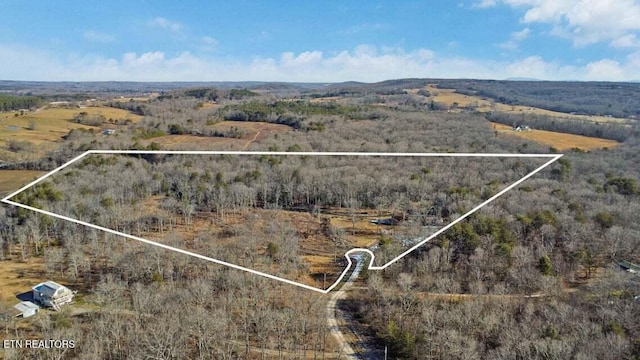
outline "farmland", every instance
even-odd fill
[[[433,95],[431,97],[434,101],[443,103],[450,108],[463,108],[472,109],[481,112],[499,111],[509,114],[525,114],[542,115],[578,121],[594,122],[613,123],[625,124],[629,122],[629,119],[606,116],[572,114],[538,108],[532,106],[512,105],[501,103],[494,100],[477,96],[459,93],[454,89],[449,89],[441,88],[435,85],[431,85],[423,88]],[[419,90],[415,89],[411,92],[415,93]]]
[[[125,110],[106,107],[87,107],[85,108],[43,108],[35,111],[0,113],[0,153],[6,160],[13,161],[33,160],[42,156],[46,153],[57,148],[62,141],[64,136],[74,129],[92,130],[99,133],[102,127],[116,128],[119,124],[134,123],[140,120],[141,116],[132,114]],[[73,121],[81,113],[86,113],[88,117],[103,119],[98,124],[91,126]],[[28,151],[19,152],[15,149],[28,149]]]
[[[560,151],[564,151],[572,149],[590,150],[597,149],[602,149],[615,147],[620,144],[616,141],[563,133],[533,129],[525,131],[515,131],[509,126],[497,123],[490,123],[492,128],[500,134],[511,136],[515,136],[537,142],[554,148]]]

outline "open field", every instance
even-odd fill
[[[209,110],[219,108],[220,106],[219,104],[210,102],[204,102],[200,108],[200,110]]]
[[[26,158],[21,158],[16,154],[9,151],[2,153],[3,160],[12,161],[28,160],[37,158],[45,153],[54,149],[59,145],[55,143],[62,141],[62,137],[68,134],[70,130],[82,128],[100,131],[100,127],[83,125],[70,121],[81,112],[85,112],[89,115],[101,115],[106,119],[105,126],[112,127],[111,121],[117,120],[121,122],[128,120],[136,122],[143,118],[138,115],[132,114],[125,110],[107,107],[87,107],[85,108],[46,108],[16,116],[17,112],[0,113],[0,150],[7,150],[7,146],[10,141],[29,144],[28,154],[22,154]]]
[[[41,282],[46,280],[43,257],[29,257],[26,261],[12,260],[8,260],[0,261],[0,272],[3,276],[0,276],[0,300],[12,305],[20,301],[15,297],[20,294],[31,290],[31,287],[36,285]]]
[[[121,102],[128,102],[132,100],[136,102],[146,102],[159,96],[161,94],[157,93],[151,93],[147,95],[149,96],[139,96],[131,97],[121,96],[117,98],[112,99],[112,101]]]
[[[291,127],[286,125],[263,122],[239,121],[221,121],[212,126],[215,129],[223,130],[228,129],[234,127],[246,132],[245,136],[242,138],[250,137],[258,131],[271,134],[288,132],[289,131],[293,131]]]
[[[615,147],[620,144],[616,141],[571,134],[560,133],[542,130],[533,130],[519,132],[515,131],[509,126],[497,123],[490,123],[492,127],[500,134],[504,134],[516,136],[550,146],[562,151],[575,148],[586,150]]]
[[[431,97],[435,102],[443,103],[452,108],[473,108],[480,112],[498,111],[511,114],[528,114],[543,115],[574,120],[594,122],[611,122],[624,124],[629,122],[628,119],[600,116],[570,114],[542,109],[528,106],[512,105],[505,104],[475,96],[466,95],[458,93],[453,89],[445,89],[439,88],[435,85],[431,85],[424,88],[431,93]],[[412,89],[407,92],[416,94],[419,89]]]
[[[22,186],[34,180],[45,173],[41,171],[23,170],[0,170],[0,196],[4,196],[18,189]]]
[[[235,130],[242,134],[240,138],[228,137],[217,137],[193,135],[168,135],[145,140],[143,144],[147,145],[153,142],[160,144],[164,149],[171,150],[244,150],[248,148],[252,143],[261,141],[260,139],[282,133],[292,131],[291,127],[285,125],[262,122],[222,121],[210,126],[210,129],[222,132],[227,132]]]
[[[208,137],[193,135],[166,135],[142,141],[143,145],[148,145],[152,143],[156,143],[161,145],[163,149],[170,150],[240,150],[247,141],[241,139],[217,137]]]

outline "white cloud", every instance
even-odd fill
[[[481,0],[476,3],[473,6],[477,8],[487,8],[495,6],[497,3],[497,1],[495,0]]]
[[[291,52],[286,52],[281,55],[280,63],[283,67],[288,68],[308,67],[316,65],[323,60],[323,56],[322,52],[318,51],[306,51],[308,52],[303,52],[297,55]]]
[[[174,22],[167,19],[163,17],[157,17],[147,22],[150,27],[160,28],[172,31],[172,32],[177,33],[181,31],[182,30],[182,26],[183,25],[178,22]]]
[[[218,40],[212,37],[208,36],[205,36],[201,38],[201,45],[200,43],[198,47],[201,51],[208,52],[215,52],[218,48],[219,44]]]
[[[212,37],[206,36],[202,38],[202,42],[208,45],[212,45],[216,46],[218,45],[218,41]]]
[[[498,47],[508,50],[514,50],[518,48],[518,43],[524,40],[529,36],[530,32],[530,28],[526,28],[520,31],[512,32],[509,40],[502,43],[497,44]]]
[[[529,37],[530,31],[530,29],[528,28],[523,29],[523,30],[515,32],[512,33],[511,36],[514,41],[522,41]]]
[[[165,57],[163,52],[157,51],[155,52],[150,52],[144,53],[138,57],[135,53],[126,53],[124,54],[121,62],[124,68],[138,68],[151,66],[160,64],[164,61]]]
[[[552,35],[572,40],[575,46],[579,47],[601,42],[608,42],[615,46],[617,40],[632,36],[640,32],[640,0],[499,0],[501,2],[509,6],[526,9],[521,21],[526,24],[537,23],[546,23],[552,25]],[[480,1],[484,8],[498,5],[498,0],[491,1]]]
[[[580,77],[579,71],[581,71],[575,67],[571,66],[564,66],[555,62],[548,62],[538,56],[531,56],[511,62],[505,66],[505,72],[512,78],[524,78],[547,79],[576,79]]]
[[[635,34],[627,34],[613,40],[610,45],[613,47],[620,48],[639,48],[640,46],[640,41],[637,39]]]
[[[362,45],[353,49],[330,53],[314,50],[295,53],[287,51],[275,57],[257,57],[249,61],[197,56],[188,52],[170,54],[160,51],[137,53],[130,52],[114,58],[107,58],[94,55],[75,57],[40,51],[24,45],[0,44],[0,78],[20,80],[79,81],[105,81],[109,80],[132,81],[239,81],[247,80],[266,81],[335,82],[353,80],[371,82],[399,78],[415,77],[422,78],[474,78],[497,79],[523,77],[547,80],[609,80],[614,81],[637,80],[640,73],[640,50],[619,61],[604,58],[580,66],[549,61],[537,56],[532,56],[510,61],[478,60],[460,57],[443,57],[428,49],[408,51],[401,48],[378,48],[368,45]]]
[[[90,30],[83,32],[83,37],[87,40],[91,42],[106,43],[115,42],[116,40],[115,36],[112,35],[107,33],[99,32],[91,30]]]
[[[605,77],[612,80],[623,80],[626,78],[625,74],[625,70],[623,65],[616,61],[608,59],[604,59],[602,60],[589,63],[586,67],[585,79],[590,80],[596,80],[601,79]]]

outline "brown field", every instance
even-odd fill
[[[138,102],[146,102],[159,96],[161,94],[157,93],[151,93],[147,95],[149,96],[144,96],[130,97],[120,96],[122,97],[112,99],[112,101],[121,102],[128,102],[132,100]]]
[[[221,131],[226,131],[235,128],[243,132],[243,136],[239,138],[209,137],[194,135],[169,135],[145,140],[144,144],[147,145],[153,142],[160,144],[164,149],[172,150],[245,150],[254,142],[258,142],[262,139],[280,133],[292,131],[292,128],[286,125],[257,122],[227,121],[222,121],[211,126],[210,128]]]
[[[172,150],[240,150],[247,142],[246,140],[230,138],[214,137],[206,137],[194,135],[167,135],[146,140],[142,142],[144,145],[148,145],[154,142],[161,145],[163,149]]]
[[[576,120],[594,122],[613,122],[625,124],[629,122],[628,119],[601,116],[577,115],[547,110],[533,107],[516,105],[516,106],[501,103],[475,96],[470,96],[456,93],[454,89],[445,89],[439,88],[435,85],[430,85],[424,88],[431,93],[431,97],[434,101],[446,104],[452,108],[456,102],[458,108],[464,108],[475,107],[477,111],[483,112],[498,111],[508,113],[547,115],[548,116]],[[418,89],[408,89],[409,93],[417,93]]]
[[[47,280],[46,275],[43,257],[29,257],[26,261],[12,260],[8,260],[0,261],[0,288],[0,301],[4,302],[12,306],[20,301],[15,297],[20,294],[31,290],[31,287],[36,285],[41,282]],[[14,254],[15,259],[20,255]]]
[[[214,109],[220,107],[220,105],[216,103],[208,102],[204,102],[200,108],[200,110],[207,110]]]
[[[511,135],[534,141],[546,145],[553,147],[561,151],[577,148],[584,150],[588,150],[614,147],[620,145],[616,141],[604,139],[562,133],[540,130],[534,130],[518,132],[513,131],[511,127],[503,124],[495,123],[490,123],[493,129],[499,132],[498,133]]]
[[[100,128],[88,126],[71,122],[71,119],[81,112],[86,112],[91,115],[103,115],[106,119],[139,121],[142,117],[121,109],[106,107],[88,107],[84,108],[50,108],[42,109],[32,112],[25,112],[24,115],[16,116],[14,112],[0,114],[0,156],[7,161],[31,160],[39,157],[45,153],[54,149],[59,145],[55,143],[62,141],[62,137],[68,134],[70,130],[79,128],[100,130]],[[13,153],[7,150],[7,145],[10,140],[31,143],[30,148],[22,154]],[[104,126],[113,127],[108,121]],[[30,130],[32,124],[34,129]]]
[[[23,170],[0,170],[0,196],[4,196],[16,190],[39,177],[45,173],[41,171]]]

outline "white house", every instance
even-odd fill
[[[53,281],[47,281],[37,285],[32,288],[33,292],[33,298],[35,302],[45,307],[52,307],[58,311],[59,306],[69,303],[73,300],[74,293],[68,288]]]

